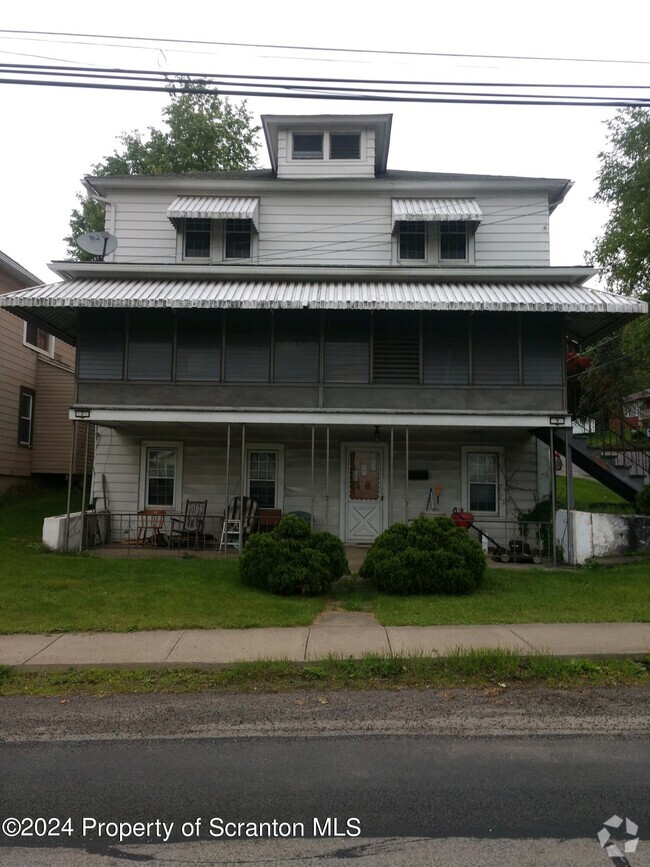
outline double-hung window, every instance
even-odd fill
[[[224,234],[224,259],[248,259],[251,257],[252,237],[252,220],[229,219],[225,221]]]
[[[361,132],[331,132],[292,132],[292,146],[291,155],[293,160],[361,160]]]
[[[444,221],[439,223],[439,236],[440,240],[439,257],[441,261],[450,260],[460,260],[465,261],[468,257],[467,230],[467,223],[463,221]]]
[[[403,221],[399,223],[398,231],[399,257],[400,260],[417,260],[424,261],[427,257],[427,224],[423,221]]]
[[[465,447],[463,451],[463,485],[465,501],[470,512],[486,516],[490,515],[497,516],[501,514],[504,508],[503,499],[503,471],[504,451],[502,447],[486,448],[471,448]]]
[[[34,398],[35,400],[35,394],[33,390],[25,388],[21,388],[19,398],[18,438],[18,445],[31,447],[33,438]]]
[[[250,259],[253,254],[253,221],[249,219],[185,219],[182,253],[185,260],[200,262],[216,262],[240,259]]]
[[[185,225],[184,248],[184,258],[199,258],[206,259],[211,256],[212,244],[212,221],[208,219],[187,219]]]
[[[256,501],[259,508],[270,508],[281,509],[283,505],[283,450],[281,446],[273,445],[252,445],[247,450],[247,483],[248,496]]]
[[[144,443],[142,447],[142,469],[141,500],[145,508],[163,508],[171,511],[180,509],[180,498],[182,467],[182,444],[167,442],[159,443]]]

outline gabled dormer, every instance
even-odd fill
[[[363,178],[374,177],[386,171],[392,115],[353,115],[275,116],[267,115],[262,117],[262,122],[273,170],[279,178],[325,179],[336,178]]]

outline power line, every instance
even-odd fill
[[[51,31],[0,29],[0,34],[4,33],[17,36],[39,36],[78,37],[84,39],[110,39],[128,42],[138,42],[177,45],[209,45],[221,47],[248,48],[277,50],[304,51],[391,56],[418,57],[432,57],[466,59],[507,60],[542,62],[620,64],[629,65],[650,65],[649,60],[543,56],[486,54],[451,52],[407,51],[391,49],[349,48],[341,47],[222,41],[187,39],[160,37],[125,36],[114,34],[96,34],[59,31]]]

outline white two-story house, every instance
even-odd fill
[[[388,170],[391,115],[267,116],[262,119],[271,162],[270,170],[177,175],[85,178],[86,189],[106,206],[106,228],[117,238],[117,250],[96,263],[55,262],[51,266],[62,282],[5,296],[1,304],[78,346],[76,399],[70,416],[98,425],[94,470],[95,498],[108,497],[111,511],[127,513],[150,507],[181,513],[186,500],[208,500],[208,514],[221,514],[233,496],[251,496],[261,508],[308,513],[316,528],[334,532],[349,544],[370,542],[390,523],[415,517],[434,502],[443,514],[461,506],[498,539],[505,525],[548,493],[548,451],[534,431],[568,428],[564,358],[567,337],[583,342],[647,310],[643,303],[584,287],[592,269],[549,266],[549,218],[572,186],[567,180]]]

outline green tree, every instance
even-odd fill
[[[599,155],[601,166],[597,177],[598,187],[594,199],[610,206],[610,215],[602,234],[596,241],[590,260],[599,266],[610,289],[626,295],[639,295],[650,290],[650,109],[627,108],[619,111],[615,117],[607,123],[609,148]]]
[[[244,170],[256,168],[259,127],[254,126],[245,102],[233,104],[211,91],[206,92],[202,82],[185,80],[170,88],[170,103],[161,111],[166,129],[149,128],[146,136],[139,132],[123,133],[117,138],[123,147],[91,167],[94,176],[141,175],[228,170]],[[70,221],[70,234],[65,237],[68,247],[68,255],[72,260],[87,261],[95,258],[78,249],[75,240],[81,233],[102,231],[104,227],[104,210],[101,204],[89,196],[77,195],[79,207],[72,211]]]

